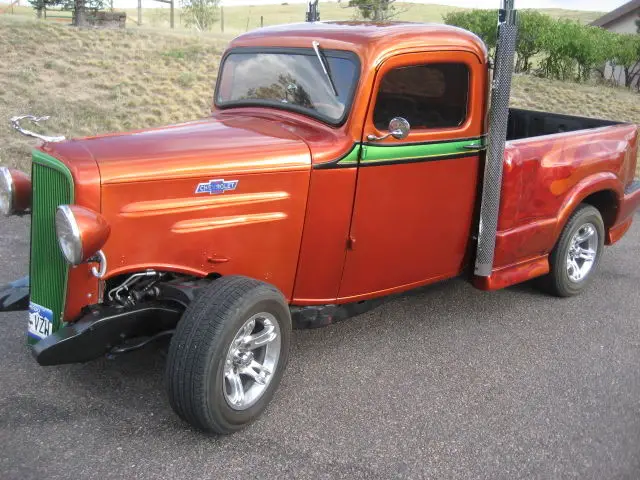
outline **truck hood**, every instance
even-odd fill
[[[310,168],[311,159],[309,149],[305,142],[281,124],[264,119],[247,116],[217,118],[213,116],[204,120],[138,131],[71,140],[60,144],[47,144],[49,152],[55,156],[56,150],[67,151],[73,146],[88,152],[98,165],[102,184],[123,183],[221,175],[261,172],[300,170]]]

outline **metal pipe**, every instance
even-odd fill
[[[306,15],[306,22],[313,22],[320,21],[320,17],[318,5],[319,0],[310,0],[308,3]]]
[[[487,143],[487,152],[485,162],[476,259],[475,264],[475,275],[482,276],[490,276],[493,269],[502,183],[504,154],[507,131],[509,108],[509,102],[517,36],[517,12],[514,8],[514,0],[502,0],[502,8],[499,12],[498,39],[496,48],[494,74],[491,89],[491,103],[489,115],[489,133]]]

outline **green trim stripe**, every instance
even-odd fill
[[[438,159],[454,158],[473,155],[483,151],[486,147],[485,136],[470,138],[460,140],[431,142],[408,144],[364,144],[356,143],[348,153],[340,159],[313,166],[316,168],[334,168],[364,166],[388,163],[392,162],[396,163],[419,161],[426,161]],[[478,145],[477,149],[469,148]]]
[[[361,144],[354,144],[353,148],[343,157],[336,163],[337,166],[344,167],[350,167],[357,166],[361,148]]]
[[[372,164],[391,161],[398,162],[406,160],[408,161],[417,159],[444,158],[452,156],[469,155],[479,152],[484,149],[484,139],[481,137],[455,141],[425,143],[421,144],[397,145],[363,145],[361,164]],[[482,145],[482,147],[475,149],[467,148],[474,145]]]
[[[53,315],[53,333],[60,328],[65,306],[69,266],[59,248],[55,230],[55,215],[57,207],[62,204],[74,204],[74,183],[71,173],[62,162],[38,150],[32,152],[32,199],[31,232],[30,289],[30,301],[52,311]],[[32,344],[39,341],[28,335],[28,342]]]

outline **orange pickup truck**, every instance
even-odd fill
[[[50,139],[34,151],[31,176],[4,168],[0,171],[0,208],[7,214],[31,213],[31,276],[0,289],[0,310],[28,310],[28,339],[37,362],[44,365],[87,361],[101,356],[122,354],[163,337],[170,339],[166,378],[169,401],[179,416],[202,430],[226,433],[242,428],[261,413],[277,388],[287,361],[291,328],[325,325],[369,309],[384,296],[463,274],[479,289],[492,290],[539,277],[540,285],[559,297],[582,293],[597,269],[604,247],[624,236],[640,203],[640,182],[634,179],[637,157],[637,126],[623,123],[508,108],[517,22],[509,0],[500,13],[500,37],[492,76],[486,46],[473,33],[444,25],[311,22],[256,30],[234,39],[222,58],[211,116],[199,121],[127,133],[69,140]]]

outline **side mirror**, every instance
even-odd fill
[[[394,138],[399,140],[407,137],[410,131],[410,126],[409,122],[405,119],[401,117],[396,117],[390,120],[388,129],[390,133]]]
[[[410,126],[409,122],[405,119],[401,117],[395,117],[390,120],[388,128],[389,133],[382,136],[378,137],[370,133],[367,137],[367,141],[378,141],[383,140],[391,136],[396,139],[399,140],[405,139],[409,134],[410,130]]]

